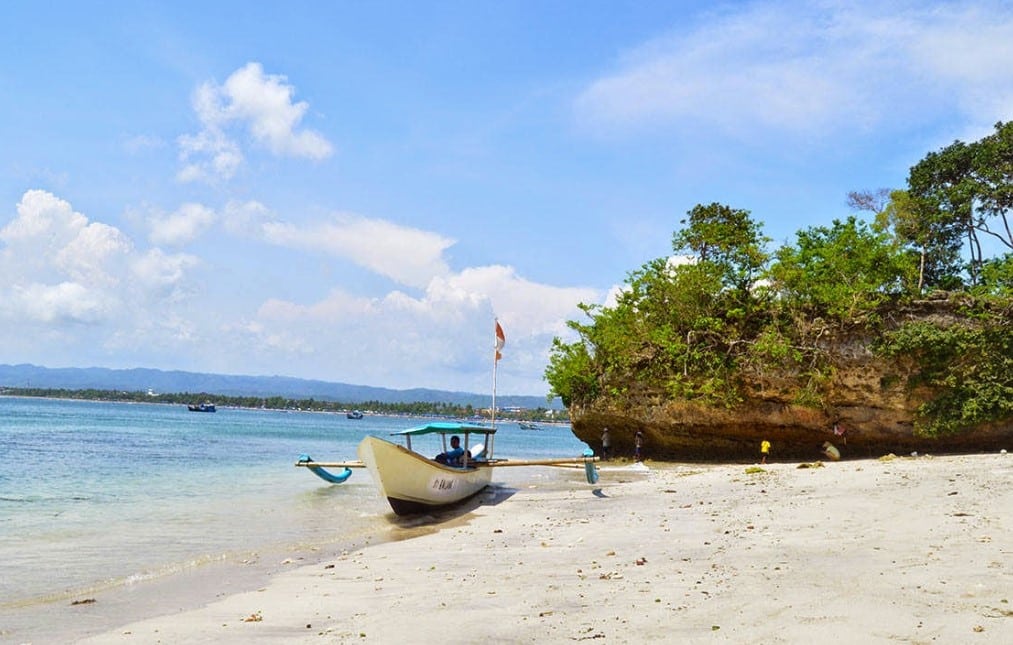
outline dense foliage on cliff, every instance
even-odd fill
[[[645,400],[676,399],[732,407],[762,390],[797,404],[823,408],[834,378],[834,347],[855,339],[879,356],[906,362],[906,388],[919,391],[922,404],[916,427],[926,434],[949,433],[1013,416],[1013,234],[1007,216],[1013,205],[1013,124],[999,124],[993,134],[969,145],[959,142],[928,156],[911,169],[907,190],[851,193],[848,203],[860,212],[827,225],[799,230],[795,241],[770,253],[760,225],[745,211],[716,203],[694,207],[673,236],[673,257],[653,260],[629,274],[613,305],[581,305],[589,321],[569,321],[577,340],[554,339],[545,379],[567,407],[605,402],[618,408]],[[896,312],[926,297],[946,301],[953,316],[897,323]],[[873,212],[872,222],[861,219],[860,211]]]

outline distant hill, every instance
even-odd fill
[[[84,368],[49,368],[27,364],[13,365],[0,365],[0,387],[145,391],[149,389],[162,393],[205,393],[229,396],[285,397],[296,399],[313,399],[353,404],[371,401],[387,403],[446,403],[487,407],[491,404],[491,395],[417,388],[400,390],[278,376],[236,376],[138,368],[130,369]],[[544,397],[497,394],[497,407],[548,408],[563,409],[558,399],[549,405]]]

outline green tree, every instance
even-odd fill
[[[975,290],[978,294],[1009,298],[1013,296],[1013,254],[1007,253],[1001,257],[988,260],[983,264],[981,284]]]
[[[736,376],[736,359],[744,349],[737,339],[763,322],[751,289],[767,260],[759,225],[751,220],[748,212],[717,204],[694,207],[683,222],[687,227],[673,235],[673,251],[692,254],[691,260],[682,264],[660,257],[629,274],[614,307],[581,306],[592,322],[585,325],[569,323],[579,339],[571,344],[555,338],[545,376],[554,393],[570,401],[581,401],[580,397],[592,392],[603,397],[624,398],[631,384],[685,398],[727,404],[740,400]]]
[[[930,153],[911,169],[908,181],[910,194],[916,201],[920,215],[931,223],[932,227],[946,230],[936,236],[946,242],[957,236],[966,241],[969,255],[968,269],[972,284],[977,284],[986,259],[982,244],[983,237],[1013,250],[1013,227],[1008,219],[1013,203],[1013,123],[998,122],[995,127],[995,132],[971,144],[957,141],[937,152]]]
[[[687,213],[687,218],[682,220],[683,228],[673,235],[672,247],[675,253],[688,253],[700,264],[710,264],[718,268],[723,286],[745,299],[769,258],[764,248],[769,239],[763,236],[760,224],[754,221],[747,210],[736,209],[717,203],[706,205],[697,205]]]
[[[977,188],[976,195],[980,214],[975,223],[976,228],[984,235],[1000,243],[1008,249],[1013,251],[1013,228],[1009,220],[1009,212],[1013,207],[1013,122],[1005,123],[1000,122],[995,125],[995,132],[974,144],[973,177]]]
[[[774,289],[786,307],[803,309],[810,316],[825,316],[838,320],[847,320],[872,311],[885,300],[903,292],[906,263],[886,233],[873,230],[863,221],[852,216],[843,222],[835,219],[831,227],[811,227],[798,232],[796,246],[784,246],[776,253],[776,260],[770,271]]]
[[[927,288],[955,289],[960,287],[961,260],[960,255],[961,237],[958,230],[948,226],[946,220],[937,209],[932,208],[925,200],[912,197],[908,191],[896,190],[891,193],[889,201],[881,212],[877,214],[877,224],[892,232],[898,243],[911,249],[917,255],[918,277],[914,292],[920,294]]]

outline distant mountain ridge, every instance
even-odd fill
[[[90,368],[49,368],[28,364],[10,365],[0,363],[0,387],[139,391],[207,393],[228,396],[285,397],[295,399],[313,399],[354,404],[372,401],[387,403],[447,403],[487,408],[491,403],[491,395],[417,388],[400,390],[280,376],[239,376],[137,368],[130,369]],[[497,407],[547,408],[563,409],[558,399],[549,405],[544,397],[497,394]]]

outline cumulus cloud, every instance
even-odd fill
[[[342,257],[400,284],[415,287],[424,287],[435,277],[446,275],[449,270],[442,253],[455,242],[438,234],[396,224],[388,221],[346,213],[334,214],[330,221],[301,226],[277,221],[265,222],[261,228],[264,239],[279,246],[324,253],[337,257]]]
[[[114,298],[98,290],[90,289],[79,283],[68,282],[50,285],[35,283],[13,285],[8,291],[4,309],[8,315],[17,315],[29,321],[48,323],[60,322],[85,323],[99,322],[114,312],[117,304]]]
[[[195,256],[184,254],[168,254],[156,248],[133,257],[130,265],[131,275],[146,291],[159,297],[177,299],[184,294],[180,290],[188,270],[198,265],[199,261]]]
[[[2,252],[6,280],[10,285],[29,277],[52,277],[70,278],[84,286],[114,285],[119,281],[114,268],[118,257],[130,252],[132,244],[118,229],[99,222],[90,222],[87,217],[73,210],[69,203],[45,191],[32,190],[25,193],[17,206],[17,216],[0,230],[0,240],[6,244]]]
[[[592,82],[576,99],[576,111],[585,124],[600,131],[661,127],[692,129],[702,124],[740,138],[756,137],[759,130],[783,134],[812,135],[827,127],[860,131],[880,124],[926,123],[954,107],[973,119],[989,123],[1005,116],[1013,105],[1013,68],[994,63],[1013,56],[1013,16],[999,4],[924,5],[917,3],[832,3],[764,2],[728,13],[714,11],[689,28],[637,47],[622,60],[615,71]]]
[[[149,239],[154,244],[158,245],[179,246],[192,241],[211,226],[215,220],[215,212],[211,209],[198,203],[185,203],[174,212],[166,215],[156,215],[151,218]]]
[[[0,269],[5,278],[0,290],[0,316],[10,325],[19,323],[82,323],[90,325],[105,323],[120,324],[131,320],[131,313],[145,315],[145,307],[173,293],[182,284],[187,269],[194,265],[194,259],[180,255],[167,255],[157,250],[141,253],[121,230],[104,223],[94,221],[73,209],[70,203],[43,190],[30,190],[24,194],[16,209],[16,216],[0,230]]]
[[[308,107],[307,102],[293,102],[294,90],[285,76],[266,74],[260,64],[251,62],[233,73],[222,86],[209,82],[198,87],[193,94],[192,106],[202,126],[200,133],[179,137],[180,155],[183,166],[176,177],[181,181],[230,179],[245,160],[240,145],[231,137],[231,129],[244,130],[253,141],[278,156],[300,157],[317,160],[331,156],[334,148],[327,139],[315,131],[299,127]]]
[[[498,317],[507,333],[506,359],[501,364],[505,386],[515,391],[536,392],[546,389],[539,377],[547,361],[552,336],[566,334],[565,319],[574,317],[579,302],[596,302],[603,296],[594,289],[558,287],[534,283],[519,276],[511,266],[473,267],[434,278],[418,296],[396,290],[379,297],[360,297],[338,288],[317,302],[302,304],[278,298],[266,301],[257,312],[256,320],[234,331],[245,346],[284,348],[297,353],[306,361],[329,366],[333,371],[356,374],[357,382],[382,383],[399,387],[431,386],[439,382],[456,382],[469,391],[487,391],[493,344],[493,317]],[[404,365],[404,370],[391,370],[392,365]]]

